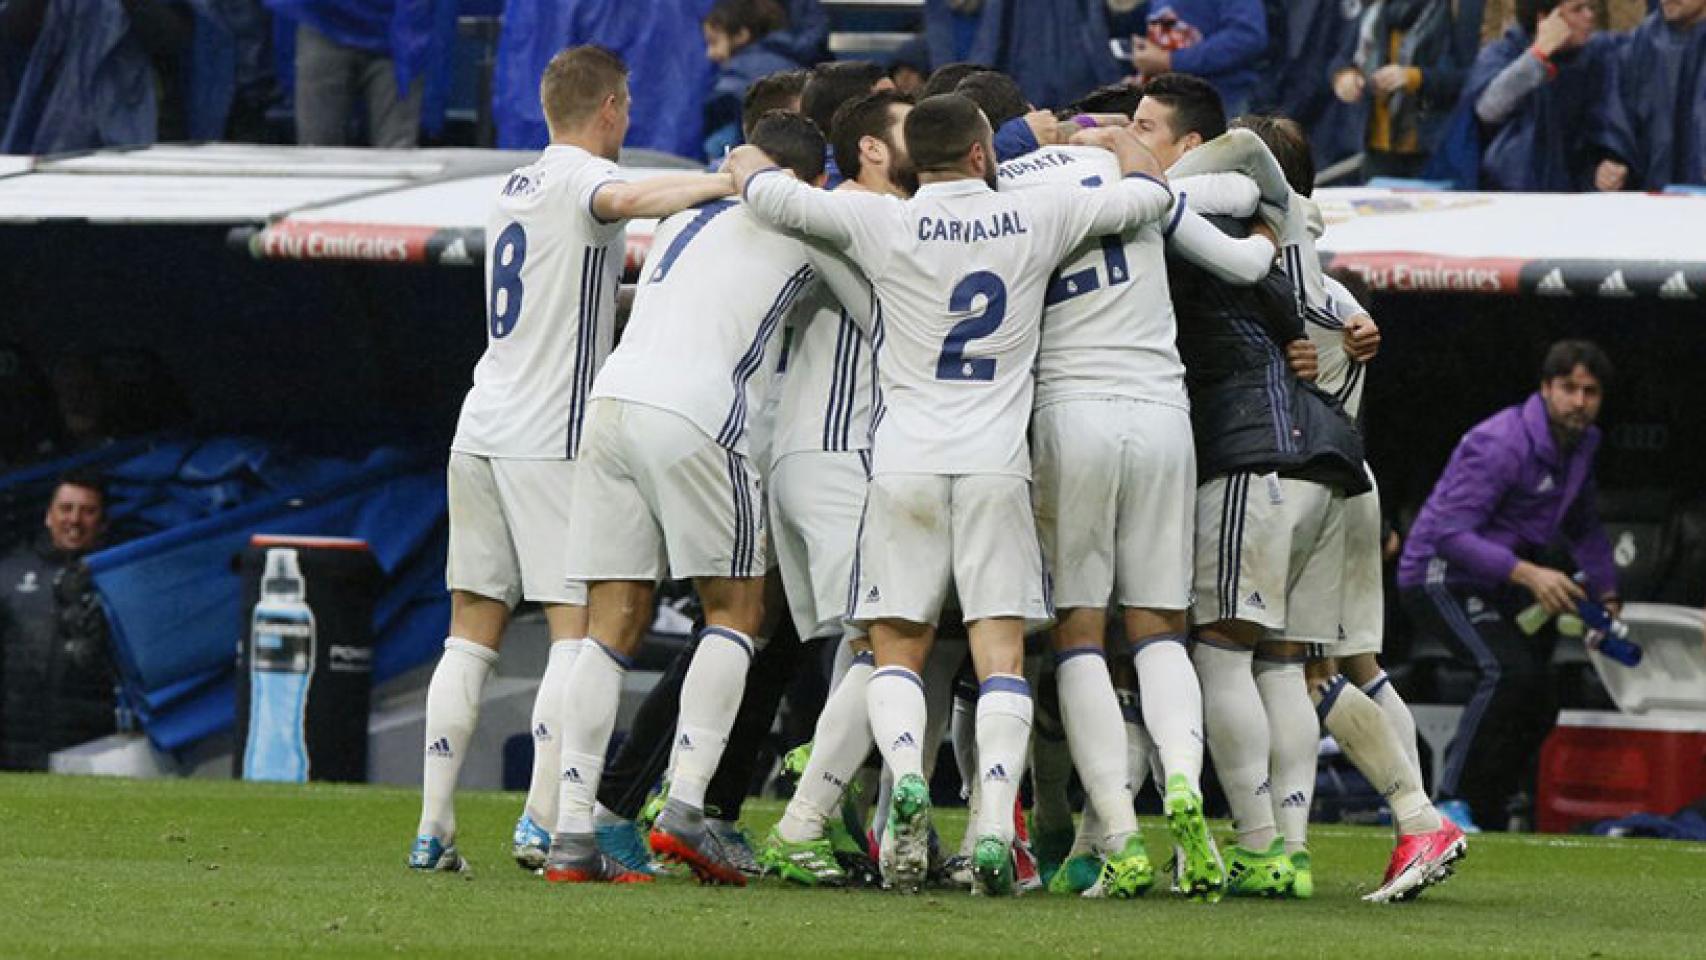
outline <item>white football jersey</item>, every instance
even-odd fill
[[[1090,238],[1073,249],[1050,278],[1045,302],[1036,370],[1036,406],[1074,396],[1121,396],[1188,409],[1183,366],[1176,347],[1176,325],[1167,281],[1164,222],[1149,222],[1122,233]],[[1120,179],[1118,161],[1109,151],[1091,147],[1051,146],[999,166],[1002,190],[1027,189],[1044,183],[1095,187],[1114,184]]]
[[[763,408],[775,360],[776,335],[796,300],[815,280],[802,240],[763,227],[737,200],[715,200],[670,216],[659,225],[639,278],[634,306],[622,339],[593,384],[592,397],[618,399],[663,408],[689,419],[722,447],[747,455],[750,420]]]
[[[875,364],[868,337],[871,326],[871,287],[863,275],[846,258],[811,243],[807,247],[819,283],[796,304],[788,331],[787,354],[774,430],[773,459],[804,451],[844,452],[869,449],[871,412],[876,393]]]
[[[819,191],[784,176],[764,173],[748,181],[747,198],[755,213],[780,227],[814,236],[845,252],[871,281],[874,295],[872,335],[880,392],[873,414],[873,474],[1008,475],[1029,478],[1031,471],[1026,433],[1032,407],[1038,329],[1049,277],[1066,254],[1088,237],[1117,232],[1163,217],[1173,198],[1165,186],[1144,178],[1125,178],[1113,188],[1043,186],[1021,192],[998,193],[978,179],[926,184],[909,200],[871,194]]]
[[[516,169],[505,183],[486,225],[487,348],[474,369],[473,383],[462,408],[452,449],[473,455],[522,459],[575,459],[588,391],[612,344],[616,294],[625,251],[623,223],[600,223],[590,208],[598,187],[623,177],[615,164],[574,146],[552,145],[531,165]]]
[[[1333,329],[1313,321],[1307,324],[1309,337],[1317,346],[1319,367],[1318,386],[1338,398],[1352,420],[1359,418],[1365,380],[1366,365],[1353,360],[1344,348],[1343,325],[1366,311],[1340,281],[1330,276],[1324,276],[1327,312],[1337,321],[1339,328]]]

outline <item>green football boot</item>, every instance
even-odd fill
[[[1044,884],[1049,884],[1071,854],[1077,833],[1070,827],[1045,827],[1040,829],[1032,822],[1032,852],[1038,862],[1038,870]]]
[[[1311,855],[1307,850],[1301,850],[1290,855],[1290,859],[1294,872],[1292,896],[1297,899],[1310,899],[1313,894],[1313,885]]]
[[[780,772],[783,779],[791,784],[798,784],[802,778],[811,757],[813,744],[810,740],[788,751],[783,757]]]
[[[647,834],[662,811],[668,799],[668,784],[666,780],[656,792],[651,795],[642,807],[635,820],[635,824],[642,834]]]
[[[824,838],[798,842],[788,842],[773,828],[767,836],[758,860],[766,872],[774,873],[785,881],[804,886],[838,887],[846,883],[846,875],[837,862],[829,840]]]
[[[1182,861],[1182,868],[1176,871],[1175,876],[1179,891],[1192,899],[1217,902],[1226,888],[1226,873],[1204,818],[1201,798],[1183,774],[1174,774],[1168,778],[1164,799],[1164,811],[1171,836]]]
[[[1133,899],[1146,893],[1154,884],[1154,873],[1140,834],[1133,834],[1119,852],[1107,858],[1103,864],[1096,884],[1082,895],[1093,898]]]
[[[1276,838],[1265,852],[1258,853],[1239,846],[1233,847],[1227,859],[1227,873],[1226,892],[1232,896],[1251,897],[1284,898],[1292,894],[1295,872],[1291,861],[1284,852],[1283,840]]]
[[[980,838],[975,846],[972,863],[974,881],[972,893],[990,896],[1008,896],[1014,893],[1014,872],[1012,847],[1010,842],[994,835]]]
[[[1048,893],[1062,895],[1080,895],[1091,889],[1097,883],[1103,868],[1103,862],[1101,858],[1091,853],[1082,853],[1069,856],[1052,875],[1047,887]]]
[[[898,780],[893,787],[890,803],[890,812],[886,828],[889,839],[882,871],[886,885],[907,892],[916,892],[922,887],[929,869],[930,807],[929,788],[923,777],[910,772]]]

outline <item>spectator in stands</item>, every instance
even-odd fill
[[[702,22],[707,58],[718,68],[715,83],[705,105],[705,130],[704,153],[707,161],[717,162],[730,148],[744,142],[741,133],[741,112],[746,91],[754,82],[767,75],[795,70],[802,66],[788,55],[789,45],[777,41],[786,35],[787,13],[777,0],[717,0]]]
[[[1379,0],[1365,7],[1354,44],[1340,59],[1333,72],[1334,93],[1346,104],[1367,103],[1369,109],[1364,138],[1364,174],[1368,177],[1417,178],[1444,130],[1445,122],[1460,96],[1468,57],[1458,50],[1458,33],[1453,17],[1452,0]]]
[[[1011,75],[1031,102],[1053,105],[1066,104],[1091,88],[1116,80],[1122,73],[1121,62],[1109,53],[1105,0],[924,0],[925,33],[932,63],[975,62]],[[1226,0],[1238,3],[1259,3],[1259,0]]]
[[[1258,81],[1258,68],[1268,46],[1267,20],[1261,0],[1162,0],[1150,3],[1145,37],[1133,37],[1131,64],[1141,78],[1146,80],[1171,72],[1189,73],[1207,79],[1219,91],[1228,116],[1246,112]]]
[[[47,770],[50,753],[111,733],[115,726],[114,672],[104,618],[80,559],[98,546],[106,527],[106,495],[100,479],[88,474],[68,474],[58,483],[45,514],[43,532],[0,559],[0,770]]]
[[[60,359],[52,369],[52,386],[60,421],[62,442],[66,453],[83,452],[110,443],[116,434],[110,423],[109,407],[113,398],[109,382],[94,357],[82,354],[70,354]]]
[[[1362,121],[1360,105],[1343,104],[1333,93],[1332,68],[1336,55],[1354,41],[1361,16],[1361,4],[1329,0],[1292,0],[1285,4],[1283,17],[1270,19],[1269,64],[1252,105],[1256,111],[1288,117],[1300,123],[1308,131],[1318,170],[1362,151]]]
[[[295,114],[297,143],[318,146],[346,146],[357,97],[365,104],[368,143],[375,147],[408,148],[418,145],[426,71],[438,32],[436,3],[401,0],[265,0],[276,16],[295,20]]]
[[[1590,0],[1517,0],[1517,20],[1500,39],[1482,50],[1470,73],[1459,109],[1473,111],[1478,176],[1464,187],[1514,191],[1579,191],[1591,188],[1595,159],[1588,132],[1607,80],[1607,66],[1616,46],[1614,38],[1596,34],[1596,15]]]
[[[191,100],[188,69],[198,17],[213,18],[207,4],[180,0],[2,0],[0,8],[0,74],[10,74],[16,91],[8,89],[7,77],[0,76],[0,94],[6,95],[10,108],[0,107],[5,120],[0,152],[30,154],[60,153],[101,147],[145,145],[160,140],[183,140],[189,135]],[[217,78],[201,77],[199,82],[212,85]]]
[[[1660,190],[1673,184],[1706,184],[1706,0],[1661,0],[1658,11],[1648,16],[1625,41],[1614,60],[1605,105],[1605,124],[1596,137],[1606,156],[1596,169],[1594,187],[1605,192],[1627,189]]]
[[[1597,515],[1594,462],[1601,435],[1595,424],[1613,367],[1601,348],[1585,340],[1554,343],[1544,359],[1538,393],[1473,427],[1458,444],[1404,543],[1398,574],[1401,602],[1416,628],[1440,640],[1477,678],[1477,687],[1464,712],[1436,792],[1443,811],[1460,822],[1503,822],[1509,799],[1523,785],[1556,714],[1548,670],[1552,640],[1547,632],[1531,636],[1517,628],[1517,613],[1537,603],[1550,615],[1574,610],[1576,601],[1590,596],[1620,610],[1612,549]],[[1586,577],[1580,584],[1568,573],[1527,560],[1557,543],[1563,545]]]

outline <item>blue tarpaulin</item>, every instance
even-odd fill
[[[115,521],[159,530],[86,559],[106,610],[127,700],[155,745],[172,751],[233,726],[232,670],[243,627],[240,580],[233,561],[255,533],[343,536],[366,540],[386,578],[376,607],[374,681],[380,683],[430,659],[437,652],[449,611],[442,576],[446,529],[443,465],[433,456],[382,447],[363,457],[302,456],[284,446],[237,438],[164,442],[111,467]]]

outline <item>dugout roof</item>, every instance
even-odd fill
[[[69,158],[0,158],[0,224],[72,219],[113,224],[228,224],[235,245],[257,258],[478,266],[484,256],[484,218],[507,172],[531,160],[530,153],[467,149],[381,150],[203,144],[101,152]],[[1344,188],[1317,192],[1329,227],[1319,246],[1325,261],[1357,271],[1378,292],[1698,300],[1706,291],[1706,196],[1625,194],[1525,195]],[[624,166],[641,177],[678,167],[671,157],[624,155]],[[630,270],[644,257],[654,223],[635,220],[628,229]]]

